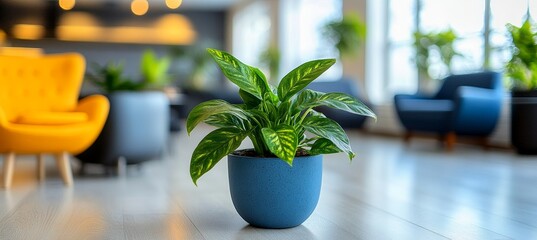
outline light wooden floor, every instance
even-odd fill
[[[267,230],[249,227],[234,210],[228,191],[226,159],[199,181],[199,187],[195,187],[189,178],[188,167],[191,152],[207,129],[199,129],[189,138],[183,133],[172,137],[169,158],[149,162],[139,171],[135,168],[129,168],[126,177],[104,177],[96,173],[83,177],[75,175],[73,188],[64,187],[55,169],[52,159],[48,161],[46,182],[38,183],[34,176],[34,159],[29,157],[17,158],[12,190],[0,190],[0,239],[78,239],[375,239],[537,239],[537,157],[521,157],[504,150],[483,151],[480,147],[459,145],[450,153],[444,153],[434,140],[416,139],[407,147],[399,139],[365,135],[350,131],[352,145],[358,156],[351,164],[342,154],[325,156],[323,183],[320,202],[312,216],[302,226],[284,230]]]

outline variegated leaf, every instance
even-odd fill
[[[234,127],[239,128],[245,131],[249,129],[249,123],[240,118],[239,118],[232,114],[228,113],[219,113],[221,114],[217,114],[209,116],[204,122],[210,125],[220,128],[230,127]]]
[[[334,144],[329,140],[325,138],[321,138],[314,142],[310,150],[310,154],[314,155],[323,154],[329,154],[341,152],[342,150],[340,149]]]
[[[364,104],[360,101],[352,96],[342,93],[324,93],[306,89],[300,93],[297,100],[297,104],[300,110],[312,107],[322,106],[326,106],[337,109],[360,115],[367,116],[371,117],[376,119],[376,116],[371,109]]]
[[[191,177],[194,183],[197,184],[197,180],[204,174],[214,167],[221,159],[238,148],[247,135],[247,133],[237,128],[220,128],[210,133],[205,137],[200,142],[193,152],[190,164],[190,171]]]
[[[293,70],[283,77],[278,87],[278,96],[281,101],[284,101],[290,98],[304,88],[310,83],[332,66],[335,62],[335,59],[321,59],[307,62],[301,65]]]
[[[234,106],[223,100],[209,100],[198,105],[192,109],[187,118],[186,125],[187,129],[187,133],[190,134],[193,129],[201,122],[206,120],[210,116],[222,113],[228,113],[242,119],[248,119],[246,112],[240,108]]]
[[[257,98],[262,99],[264,93],[271,89],[267,89],[268,83],[260,77],[254,68],[250,66],[243,63],[236,58],[230,54],[226,52],[210,48],[206,50],[212,57],[218,65],[224,74],[229,80],[235,84],[241,89],[251,94]]]
[[[337,109],[360,115],[371,117],[376,119],[375,113],[368,107],[360,101],[353,97],[347,94],[341,93],[325,93],[320,99],[321,105],[323,105]]]
[[[326,139],[330,140],[335,145],[342,151],[347,153],[351,160],[355,155],[350,146],[348,137],[345,132],[338,123],[330,119],[317,116],[310,116],[305,119],[303,123],[303,127],[309,132]]]
[[[296,153],[298,143],[298,139],[294,128],[288,125],[280,125],[273,128],[263,128],[262,132],[265,144],[267,145],[269,149],[272,153],[286,162],[291,166]]]
[[[300,111],[305,109],[308,108],[318,106],[319,103],[321,98],[324,94],[324,93],[316,91],[309,89],[305,89],[304,91],[300,92],[300,93],[297,98],[296,103],[297,107]]]
[[[253,108],[258,106],[261,102],[262,101],[251,94],[241,89],[239,91],[239,94],[245,105],[249,108]]]

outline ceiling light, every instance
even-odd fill
[[[147,0],[133,0],[131,3],[131,10],[133,13],[134,14],[140,16],[146,14],[149,8],[149,4]]]
[[[62,8],[64,10],[71,10],[75,5],[76,0],[59,0],[59,4],[60,8]]]
[[[171,9],[176,9],[182,4],[182,0],[166,0],[165,2],[167,7]]]

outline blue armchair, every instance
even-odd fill
[[[437,93],[433,96],[399,94],[394,97],[396,112],[402,124],[406,130],[405,141],[408,141],[414,132],[428,132],[438,134],[445,142],[448,149],[452,149],[456,141],[457,136],[470,136],[481,137],[482,143],[486,146],[486,137],[492,133],[499,119],[503,89],[501,78],[501,74],[496,72],[480,72],[476,73],[459,75],[452,75],[445,78],[442,85]]]

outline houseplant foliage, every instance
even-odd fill
[[[141,59],[140,66],[141,74],[144,80],[148,87],[160,89],[164,88],[169,83],[171,78],[168,74],[171,62],[171,58],[167,56],[161,57],[162,58],[157,57],[155,53],[151,50],[146,50],[143,54]]]
[[[361,21],[360,17],[356,14],[346,13],[342,19],[329,22],[324,27],[324,31],[329,40],[333,42],[335,47],[339,52],[341,56],[349,55],[355,53],[360,47],[365,37],[366,33],[366,28],[365,24]]]
[[[507,24],[507,29],[509,33],[511,41],[512,55],[506,66],[506,74],[511,80],[511,88],[515,90],[533,90],[537,89],[537,33],[535,30],[535,26],[532,25],[529,19],[527,19],[520,28],[511,24]]]
[[[136,82],[122,75],[124,67],[123,63],[117,63],[111,62],[104,65],[100,65],[96,63],[92,63],[90,72],[86,74],[86,78],[107,93],[111,93],[117,91],[133,91],[142,89],[145,87],[145,83]]]
[[[140,62],[140,73],[141,79],[137,81],[131,78],[124,76],[124,62],[110,62],[105,65],[101,65],[97,63],[92,63],[90,71],[86,76],[86,79],[90,81],[107,93],[110,93],[118,91],[135,91],[147,89],[161,89],[168,85],[171,79],[168,73],[170,66],[171,60],[168,56],[158,58],[152,50],[146,50],[142,55]]]
[[[454,44],[458,37],[453,30],[450,29],[438,32],[423,32],[417,31],[413,33],[414,39],[413,45],[416,51],[416,56],[415,63],[419,71],[420,75],[425,76],[429,79],[431,79],[429,68],[434,62],[440,62],[447,68],[448,72],[451,72],[451,64],[453,57],[461,54],[455,51]],[[438,56],[440,59],[434,59],[434,56]]]
[[[361,102],[349,95],[340,93],[323,93],[304,88],[335,63],[335,59],[323,59],[310,61],[299,66],[283,77],[277,87],[271,86],[262,72],[257,68],[246,65],[228,53],[214,49],[207,49],[209,53],[219,66],[226,77],[240,88],[239,94],[244,104],[234,105],[222,100],[210,100],[202,103],[193,108],[187,119],[187,131],[189,135],[199,123],[204,122],[217,128],[202,139],[193,152],[190,165],[190,174],[195,184],[200,177],[214,167],[225,156],[235,151],[246,137],[250,139],[254,147],[254,155],[258,157],[277,157],[292,166],[295,156],[324,154],[345,152],[351,160],[355,155],[350,146],[348,137],[342,128],[334,121],[317,112],[313,108],[319,106],[326,106],[357,114],[376,118],[375,114]],[[312,133],[312,137],[306,136],[306,132]]]

